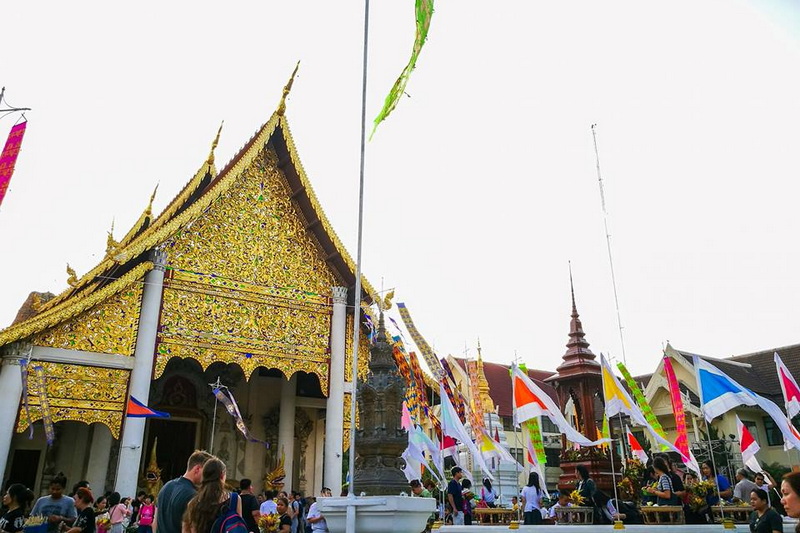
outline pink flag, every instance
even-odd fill
[[[628,442],[632,453],[642,464],[647,464],[648,460],[648,456],[640,444],[631,431],[630,428],[626,426],[626,430]]]
[[[413,424],[412,423],[410,413],[405,399],[402,404],[401,425],[402,428],[408,431],[412,428]]]
[[[747,428],[742,422],[736,414],[736,420],[740,449],[742,456],[743,464],[756,473],[764,471],[761,466],[755,456],[755,455],[760,449],[760,447]]]
[[[688,437],[687,433],[684,408],[678,382],[670,359],[666,354],[663,359],[663,363],[669,389],[674,414],[675,414],[677,438],[675,445],[681,453],[685,463],[689,456]]]
[[[12,127],[1,155],[0,156],[0,205],[2,203],[11,179],[24,134],[26,130],[27,120]]]
[[[785,402],[787,414],[789,419],[793,418],[800,413],[800,388],[794,378],[788,370],[777,353],[775,351],[774,358],[778,375]]]

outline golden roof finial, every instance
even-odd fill
[[[149,463],[147,469],[148,472],[156,472],[160,474],[160,470],[157,463],[157,437],[155,437],[152,449]]]
[[[115,241],[113,237],[114,227],[114,220],[112,217],[112,223],[110,231],[108,233],[107,240],[106,257],[110,256],[116,251],[119,246],[119,242]]]
[[[224,124],[224,119],[221,123],[215,138],[212,144],[209,155],[207,159],[207,163],[209,166],[214,164],[215,160],[215,155],[214,151],[218,145],[222,129]]]
[[[495,411],[495,405],[490,395],[490,387],[484,371],[484,366],[481,355],[480,341],[478,338],[478,356],[477,363],[478,385],[479,393],[481,398],[481,402],[485,412]]]
[[[67,275],[68,273],[68,278],[67,282],[70,287],[76,287],[78,283],[78,279],[76,273],[74,269],[70,267],[69,263],[67,263],[66,269]]]
[[[276,114],[279,116],[283,116],[285,112],[286,108],[286,99],[290,92],[297,72],[299,68],[300,61],[298,61],[290,78],[286,85],[284,87],[283,92]]]
[[[152,212],[152,205],[156,195],[159,186],[158,182],[152,193],[148,203],[147,212],[150,213]]]

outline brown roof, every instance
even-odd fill
[[[483,362],[485,375],[490,388],[490,395],[495,404],[499,406],[498,413],[500,417],[508,417],[512,416],[512,392],[511,381],[509,371],[509,365],[490,362],[484,360]],[[528,369],[528,376],[558,404],[558,397],[554,387],[542,380],[554,374],[554,372],[544,370],[532,369]],[[454,358],[463,369],[466,369],[465,360],[462,358]]]

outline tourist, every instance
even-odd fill
[[[756,488],[751,491],[750,502],[754,510],[751,514],[750,519],[750,529],[751,533],[783,533],[783,524],[782,517],[768,504],[767,492],[760,488]]]
[[[150,495],[146,495],[143,503],[140,509],[139,516],[137,533],[151,533],[156,511],[153,502],[153,497]]]
[[[428,489],[424,488],[420,480],[413,480],[409,483],[410,489],[411,487],[412,496],[421,497],[432,497],[430,492]]]
[[[750,474],[748,470],[744,468],[741,468],[736,471],[736,478],[737,482],[733,490],[733,495],[736,500],[745,502],[751,499],[751,493],[754,488],[759,488],[757,484],[750,480]]]
[[[586,506],[593,506],[594,504],[593,498],[596,491],[596,483],[590,478],[588,470],[585,465],[578,465],[576,468],[576,477],[578,481],[576,489],[584,499]]]
[[[124,521],[130,512],[125,503],[121,502],[121,497],[118,492],[114,492],[108,497],[109,513],[109,517],[111,525],[111,533],[123,533],[124,529]]]
[[[700,466],[704,480],[710,481],[716,485],[717,489],[716,491],[711,491],[707,496],[707,502],[709,506],[713,506],[719,504],[720,498],[725,499],[730,499],[733,493],[730,483],[726,477],[721,474],[717,474],[711,461],[703,461]]]
[[[464,525],[472,525],[473,512],[472,511],[473,507],[474,494],[472,490],[472,483],[467,477],[461,480],[463,500],[464,521]]]
[[[307,521],[310,525],[312,532],[321,533],[327,533],[328,531],[327,524],[324,517],[318,507],[318,502],[314,501],[309,508],[307,515]],[[328,487],[323,487],[320,492],[320,497],[331,497],[331,491]]]
[[[792,472],[784,475],[781,486],[781,491],[782,495],[781,502],[787,515],[792,518],[800,518],[800,472]],[[800,533],[800,523],[798,523],[794,532]]]
[[[488,478],[484,478],[483,481],[481,491],[481,500],[485,503],[486,507],[495,508],[496,506],[497,493],[493,488],[491,482]]]
[[[91,490],[90,483],[86,480],[81,480],[74,484],[70,493],[69,496],[72,497],[76,494],[79,488],[87,488]]]
[[[302,494],[296,491],[292,491],[292,497],[290,501],[292,524],[292,533],[302,533],[303,526],[302,521],[303,506]]]
[[[680,501],[674,491],[671,478],[669,474],[670,469],[666,461],[661,457],[656,457],[653,462],[653,468],[658,477],[658,481],[655,487],[646,487],[645,491],[655,496],[657,505],[680,505]]]
[[[9,486],[1,501],[6,511],[0,518],[0,532],[15,533],[22,531],[25,520],[25,511],[27,507],[34,498],[34,493],[21,484],[17,483]]]
[[[424,488],[428,491],[430,495],[438,501],[439,501],[441,493],[438,487],[435,482],[431,479],[426,479],[423,483]]]
[[[108,513],[108,502],[106,496],[99,496],[94,503],[94,510],[96,518],[100,517],[100,516]]]
[[[94,533],[96,530],[95,513],[92,504],[94,500],[91,490],[85,487],[81,487],[77,489],[74,498],[74,506],[78,513],[73,527],[68,527],[63,521],[60,527],[61,531],[68,533]]]
[[[130,524],[135,524],[138,520],[138,515],[140,508],[144,501],[144,497],[146,496],[146,491],[139,491],[136,498],[132,502],[132,511],[130,519]]]
[[[275,500],[275,493],[272,491],[267,491],[265,495],[265,501],[261,505],[259,511],[260,515],[264,515],[277,514],[277,506]]]
[[[462,492],[462,487],[460,481],[464,475],[461,467],[456,466],[451,469],[452,478],[449,482],[447,488],[447,500],[450,505],[453,525],[464,525],[464,515],[463,508],[464,502]]]
[[[167,482],[162,488],[158,495],[156,518],[156,532],[161,533],[181,533],[182,518],[188,503],[197,492],[196,486],[201,483],[203,466],[212,456],[204,451],[197,450],[190,455],[187,464],[187,468],[183,476]]]
[[[48,523],[48,532],[52,533],[59,529],[59,525],[62,521],[67,523],[68,525],[73,523],[77,517],[75,503],[72,497],[62,495],[66,484],[66,479],[60,472],[50,483],[49,488],[50,492],[49,496],[42,497],[37,500],[31,512],[32,515],[43,516],[47,517]]]
[[[276,504],[277,512],[279,515],[279,525],[277,533],[291,533],[292,520],[288,513],[289,507],[289,502],[287,498],[283,497],[278,497]]]
[[[231,497],[236,499],[236,511],[241,517],[242,511],[240,499],[225,490],[226,466],[220,459],[213,457],[204,463],[201,473],[201,481],[199,489],[188,503],[182,522],[182,533],[209,533],[217,518],[222,514],[226,513],[228,509],[233,507]]]
[[[678,498],[679,504],[688,501],[688,492],[686,491],[684,481],[686,473],[680,470],[667,453],[660,456],[666,461],[669,470],[667,473],[672,484],[673,492]]]
[[[543,492],[540,486],[539,474],[535,472],[530,472],[527,485],[523,488],[521,493],[523,508],[524,525],[538,525],[542,523],[542,506]]]
[[[569,494],[567,491],[559,493],[557,502],[551,506],[548,513],[548,517],[552,519],[557,523],[558,523],[557,509],[571,507],[572,505]]]
[[[259,533],[257,522],[260,515],[260,508],[257,499],[253,493],[252,486],[252,480],[245,478],[240,481],[240,490],[242,517],[247,525],[248,529],[251,533]]]

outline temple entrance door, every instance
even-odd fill
[[[198,448],[201,421],[197,419],[178,417],[166,419],[150,419],[148,423],[146,456],[142,466],[145,471],[150,463],[153,444],[158,437],[156,463],[161,470],[161,480],[165,483],[170,480],[183,475],[186,469],[187,460],[194,450]]]

